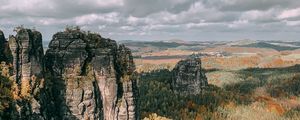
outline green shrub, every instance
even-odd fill
[[[300,94],[300,75],[297,75],[293,77],[288,79],[284,79],[277,83],[278,84],[273,84],[269,85],[268,91],[272,97],[282,97],[299,96]]]
[[[12,93],[11,89],[12,83],[8,78],[1,76],[0,77],[0,118],[3,117],[3,118],[7,118],[8,115],[10,110],[11,104],[13,99],[12,97]]]

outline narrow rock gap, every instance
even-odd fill
[[[19,61],[21,60],[20,57],[20,53],[19,55],[20,51],[20,45],[18,44],[20,44],[18,40],[13,36],[15,40],[16,44],[16,62],[17,62],[15,73],[16,71],[16,83],[19,84],[20,84],[20,75],[19,77],[20,71],[20,66]]]
[[[129,110],[128,101],[124,98],[126,106],[126,109],[127,113],[126,111],[127,119],[128,120],[129,120]]]
[[[124,93],[123,88],[123,84],[121,80],[122,75],[121,68],[123,66],[119,66],[120,64],[118,60],[118,58],[116,54],[114,56],[114,62],[115,66],[114,67],[116,68],[114,68],[116,71],[116,75],[117,89],[117,102],[121,99],[122,99]]]
[[[102,107],[103,108],[101,96],[102,96],[98,85],[97,79],[95,73],[94,69],[93,71],[93,75],[94,79],[93,84],[94,89],[95,101],[96,107],[94,107],[95,109],[95,114],[96,112],[99,116],[99,120],[103,120],[104,118],[103,112],[102,109],[103,111]]]
[[[81,71],[80,76],[86,76],[87,75],[87,71],[89,63],[91,63],[92,60],[95,55],[93,54],[90,46],[88,42],[86,41],[85,40],[86,45],[85,50],[86,51],[88,55],[86,59],[85,59],[82,68],[81,66]]]

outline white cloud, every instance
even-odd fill
[[[86,4],[84,3],[91,4],[95,4],[99,7],[105,7],[118,6],[122,6],[124,5],[124,1],[122,0],[80,0],[79,4]]]
[[[243,32],[254,32],[258,31],[262,34],[267,35],[266,33],[285,31],[299,31],[300,9],[300,2],[296,0],[0,0],[0,28],[11,29],[15,26],[21,25],[30,26],[34,26],[45,31],[46,36],[51,36],[56,31],[61,31],[67,25],[79,25],[84,29],[99,32],[110,37],[115,37],[123,39],[135,38],[141,38],[146,37],[159,39],[159,37],[164,38],[179,36],[187,37],[187,39],[198,39],[201,32],[210,32],[214,33],[211,37],[219,37],[217,33],[235,34],[239,34]],[[209,38],[208,34],[201,34]],[[52,37],[48,37],[47,41]]]
[[[282,11],[281,14],[277,17],[280,19],[286,19],[290,18],[299,17],[300,15],[300,8],[295,8],[297,9],[291,9]]]
[[[50,1],[38,0],[7,0],[3,1],[5,2],[1,1],[0,1],[2,5],[0,6],[1,10],[6,11],[10,11],[27,12],[25,11],[37,12],[37,10],[45,9],[49,10],[53,10],[54,8],[54,3]]]
[[[100,30],[102,30],[106,28],[106,25],[99,25],[98,28]]]
[[[265,11],[259,10],[252,10],[241,13],[240,18],[239,16],[239,20],[248,20],[250,22],[258,24],[259,23],[263,23],[261,24],[266,23],[279,22],[278,18],[277,17],[277,16],[279,12],[279,11],[280,10],[272,8],[274,9],[264,10]]]
[[[122,26],[121,29],[124,30],[125,30],[129,31],[134,30],[134,27],[128,26]]]
[[[111,12],[113,13],[101,14],[91,14],[80,16],[75,18],[75,21],[76,25],[89,25],[102,22],[103,23],[110,24],[114,23],[118,23],[119,21],[119,17],[118,19],[119,14],[115,12]]]
[[[283,21],[289,26],[300,26],[300,21]]]
[[[186,26],[188,29],[193,28],[201,28],[202,27],[215,25],[222,24],[220,23],[212,23],[203,22],[199,23],[190,23],[186,24]]]
[[[235,21],[231,22],[233,23],[228,24],[228,27],[231,28],[238,28],[243,27],[247,25],[248,25],[249,21],[247,20],[239,20]]]

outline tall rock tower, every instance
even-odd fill
[[[40,32],[34,30],[26,29],[22,27],[15,28],[17,33],[16,36],[9,36],[9,46],[12,52],[14,69],[13,70],[13,79],[16,84],[15,92],[19,98],[17,98],[17,106],[19,114],[21,118],[19,119],[42,119],[40,110],[41,108],[40,103],[38,102],[40,95],[40,91],[43,86],[43,55],[42,36]]]
[[[208,82],[206,77],[204,71],[201,66],[201,59],[196,57],[191,57],[184,60],[179,61],[173,70],[172,83],[172,87],[175,93],[182,95],[198,94],[202,92],[205,86],[206,87],[208,84]]]
[[[45,96],[47,97],[47,100],[53,102],[43,102],[46,104],[45,111],[47,119],[76,119],[83,120],[87,119],[94,120],[102,119],[107,120],[133,120],[137,119],[136,110],[136,101],[135,97],[136,91],[136,83],[134,73],[135,68],[130,50],[122,45],[118,46],[116,42],[113,40],[103,38],[98,34],[88,32],[84,32],[77,28],[70,28],[62,32],[56,33],[50,43],[45,56],[46,80],[45,84],[46,88]]]

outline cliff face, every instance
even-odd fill
[[[40,97],[40,91],[43,87],[43,54],[42,37],[41,33],[30,29],[18,28],[16,36],[9,36],[9,47],[12,52],[13,60],[13,72],[11,78],[16,85],[14,88],[14,93],[15,95],[17,112],[19,112],[20,119],[42,119],[40,110],[41,108],[39,101]]]
[[[5,41],[6,41],[5,38],[4,34],[0,29],[0,61],[6,61],[7,59],[4,55]]]
[[[11,53],[9,49],[9,47],[3,32],[0,30],[0,62],[1,62],[3,61],[8,63],[11,62]]]
[[[175,67],[172,72],[173,72],[172,83],[172,87],[175,93],[182,95],[197,94],[198,94],[202,92],[204,87],[208,85],[207,79],[205,75],[204,71],[201,67],[201,60],[197,58],[187,58],[189,59],[179,61]]]
[[[136,107],[136,97],[137,89],[134,70],[135,68],[130,50],[123,45],[119,45],[113,40],[103,38],[97,34],[83,32],[78,29],[68,30],[64,32],[60,32],[54,35],[45,56],[43,50],[41,33],[37,31],[18,27],[16,36],[10,36],[8,43],[0,30],[0,59],[13,65],[1,63],[1,75],[8,77],[13,81],[12,90],[12,94],[14,99],[10,108],[10,119],[43,120],[83,120],[87,119],[92,120],[133,120],[138,119]],[[8,60],[11,55],[12,60]]]
[[[44,106],[46,106],[44,110],[47,119],[84,119],[127,120],[137,119],[135,107],[135,96],[134,98],[136,84],[133,76],[135,67],[132,58],[130,50],[122,45],[118,46],[115,41],[102,38],[99,34],[86,33],[79,30],[66,30],[68,31],[58,33],[54,35],[45,56],[46,75],[45,90],[44,96],[48,101],[43,102]]]

